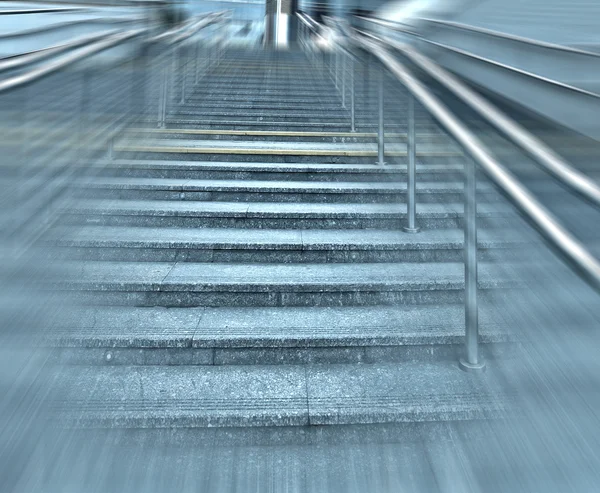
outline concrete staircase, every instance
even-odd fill
[[[486,374],[461,373],[457,364],[464,333],[462,239],[462,154],[420,110],[417,115],[418,155],[417,221],[423,232],[411,235],[400,231],[406,217],[406,155],[403,93],[388,81],[391,102],[386,106],[387,138],[386,166],[376,166],[376,88],[364,67],[357,71],[359,133],[349,133],[349,113],[328,73],[316,70],[301,53],[229,53],[198,85],[184,103],[172,102],[165,130],[139,125],[115,141],[113,158],[97,165],[96,178],[74,182],[77,205],[65,212],[62,223],[48,239],[69,273],[58,285],[75,306],[52,319],[47,341],[56,365],[54,414],[69,425],[135,428],[173,428],[324,425],[433,422],[504,417],[511,407],[502,374],[515,342],[509,305],[519,290],[516,273],[527,256],[527,237],[508,234],[505,229],[518,223],[515,212],[482,180],[480,194],[480,246],[481,340],[485,357],[491,360]]]

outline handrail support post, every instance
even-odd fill
[[[342,50],[342,108],[345,109],[346,107],[346,55]]]
[[[407,170],[407,225],[402,229],[406,232],[411,233],[417,233],[421,230],[416,225],[416,151],[415,128],[415,103],[414,98],[409,91],[407,105],[407,155],[408,159]]]
[[[378,98],[379,96],[378,113],[378,135],[377,139],[378,143],[378,158],[377,165],[385,165],[384,156],[384,141],[385,137],[384,132],[384,73],[382,68],[380,71],[379,90]]]
[[[355,117],[355,62],[354,58],[351,58],[351,132],[356,132]]]
[[[464,232],[465,298],[465,356],[459,360],[459,367],[465,371],[485,371],[485,363],[479,356],[478,298],[477,285],[478,279],[477,248],[477,214],[476,191],[476,164],[471,158],[467,158],[465,165],[465,181]]]

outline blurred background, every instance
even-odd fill
[[[600,339],[600,173],[599,2],[591,0],[187,0],[75,0],[50,2],[0,1],[0,440],[0,491],[5,492],[400,492],[596,492],[600,483],[599,359]]]

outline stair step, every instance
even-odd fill
[[[399,229],[406,218],[406,207],[400,204],[298,203],[251,203],[206,201],[202,202],[180,201],[80,200],[77,205],[66,210],[64,220],[76,223],[114,225],[172,227],[216,227],[298,229]],[[463,204],[417,204],[417,221],[422,228],[461,227]],[[513,225],[517,215],[512,207],[502,204],[479,204],[478,209],[482,230],[486,225],[501,226],[505,221]]]
[[[464,334],[464,309],[461,305],[402,307],[380,306],[370,307],[256,307],[234,308],[91,307],[71,310],[56,317],[42,333],[46,334],[43,345],[54,349],[53,360],[68,364],[123,365],[234,365],[342,363],[367,363],[456,360],[463,350]],[[499,309],[481,309],[480,341],[487,360],[515,339],[509,329],[510,323],[502,318]]]
[[[51,285],[73,293],[75,298],[102,304],[148,306],[338,306],[351,305],[461,303],[464,289],[464,263],[384,263],[278,264],[244,264],[193,262],[65,262],[66,278],[54,281]],[[519,288],[515,271],[522,271],[523,266],[507,264],[479,263],[479,290]]]
[[[378,166],[372,164],[322,163],[313,163],[236,162],[163,160],[133,160],[115,159],[94,164],[100,173],[118,174],[124,176],[158,177],[196,179],[224,179],[302,181],[353,181],[364,182],[368,181],[401,182],[406,181],[406,165],[398,164]],[[427,181],[447,180],[452,182],[464,172],[462,163],[441,166],[419,163],[416,171],[418,177],[426,177]]]
[[[85,226],[75,231],[68,228],[57,228],[47,240],[49,245],[63,248],[65,257],[77,259],[131,261],[228,262],[291,262],[300,263],[323,262],[404,262],[461,261],[463,254],[463,231],[458,229],[442,230],[425,230],[416,235],[393,230],[299,230],[249,229],[245,230],[222,228],[213,229],[205,228],[194,229],[91,226]],[[479,235],[479,260],[488,260],[501,254],[514,259],[520,253],[525,257],[527,241],[523,236],[515,239],[513,232],[496,230],[492,231],[481,231]]]
[[[200,140],[160,139],[152,140],[148,139],[141,142],[133,141],[116,141],[114,150],[118,157],[129,155],[143,159],[150,159],[157,156],[171,156],[175,159],[193,159],[199,156],[212,156],[218,160],[239,159],[235,156],[245,156],[245,159],[263,160],[268,156],[272,159],[284,160],[288,159],[313,160],[317,158],[339,159],[343,158],[347,161],[354,159],[367,159],[375,161],[378,155],[377,145],[368,143],[279,142]],[[457,147],[446,144],[440,145],[429,144],[419,146],[416,154],[418,158],[445,161],[458,158],[462,158],[463,154]],[[390,158],[400,157],[407,158],[406,144],[389,143],[385,148],[385,157]]]
[[[405,202],[407,188],[406,183],[380,182],[338,182],[296,181],[292,182],[269,180],[262,181],[234,180],[193,180],[170,178],[103,177],[76,181],[73,184],[79,196],[90,198],[118,198],[134,200],[177,200],[202,201],[279,202],[313,202],[326,203],[343,202],[366,203],[391,202]],[[464,186],[462,182],[419,182],[416,192],[420,202],[460,201],[464,194]],[[479,187],[481,202],[499,198],[498,193],[488,185],[482,183]]]
[[[500,371],[491,367],[486,374],[466,374],[459,370],[455,362],[379,364],[374,365],[254,366],[188,367],[122,366],[70,367],[57,368],[52,388],[55,399],[51,406],[51,415],[69,427],[86,426],[121,428],[176,428],[262,426],[293,426],[465,420],[504,417],[510,406],[499,390]]]

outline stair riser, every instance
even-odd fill
[[[345,136],[325,136],[303,135],[292,136],[280,135],[234,135],[225,133],[219,134],[198,134],[176,133],[168,132],[170,133],[132,133],[124,134],[123,137],[128,140],[136,140],[143,143],[145,139],[167,138],[170,139],[180,139],[184,146],[186,141],[200,140],[229,141],[242,141],[246,142],[250,141],[267,142],[314,142],[337,143],[366,143],[377,144],[377,139],[374,133],[370,136],[361,136],[355,137],[350,134]],[[443,134],[435,135],[429,133],[425,133],[421,135],[417,134],[416,142],[421,145],[453,145],[453,140]],[[403,131],[402,133],[396,133],[386,136],[386,143],[406,143],[406,135]]]
[[[324,347],[305,347],[315,341],[307,341],[297,347],[268,347],[268,343],[263,347],[216,347],[212,348],[174,347],[159,348],[119,347],[69,347],[54,349],[50,356],[50,362],[56,364],[82,365],[244,365],[335,364],[360,364],[399,363],[411,361],[433,362],[440,361],[457,361],[464,351],[463,340],[465,334],[457,334],[446,344],[400,345],[379,345]],[[480,344],[481,356],[488,361],[509,356],[514,347],[514,342]],[[110,363],[107,362],[107,354],[111,355]]]
[[[215,129],[236,130],[244,130],[293,131],[303,130],[310,131],[327,131],[346,132],[350,131],[350,117],[347,117],[345,122],[337,123],[324,121],[316,122],[292,122],[288,121],[278,122],[274,122],[270,120],[265,120],[243,121],[235,115],[221,121],[211,117],[203,117],[202,119],[185,117],[177,118],[171,116],[167,116],[166,123],[167,128]],[[376,131],[378,125],[373,122],[356,121],[356,131]],[[390,125],[386,123],[386,130],[396,130],[405,131],[406,126],[399,124]],[[142,121],[156,129],[156,119],[152,117]],[[432,131],[437,131],[437,127],[432,126],[422,128],[431,128]]]
[[[68,214],[62,219],[63,224],[84,225],[131,226],[194,228],[210,227],[276,229],[400,229],[407,223],[404,213],[398,217],[386,219],[368,218],[299,218],[295,217],[271,218],[185,217],[170,216],[136,215],[121,216]],[[461,228],[463,224],[462,217],[421,218],[417,217],[417,224],[424,229]],[[515,224],[515,217],[483,217],[478,220],[479,228],[510,227]]]
[[[61,247],[52,251],[53,258],[73,260],[146,262],[210,262],[233,263],[352,263],[463,262],[465,252],[458,246],[454,248],[415,249],[407,250],[326,250],[312,251],[308,250],[264,249],[215,249],[195,247],[152,247],[144,248],[124,246],[114,247],[76,247]],[[488,249],[479,247],[478,259],[483,262],[530,260],[531,253],[521,247]]]
[[[431,304],[451,304],[464,303],[464,289],[410,290],[411,289],[382,291],[377,289],[323,292],[311,292],[281,291],[275,286],[267,292],[256,292],[255,290],[222,292],[218,291],[193,292],[187,291],[128,291],[94,290],[90,288],[73,294],[73,300],[86,304],[124,306],[202,307],[229,307],[233,306],[248,307],[294,307],[313,306],[317,307],[336,306],[412,305]],[[486,298],[485,290],[480,287],[480,295],[482,299]]]
[[[307,111],[302,113],[288,110],[279,111],[275,110],[242,110],[230,109],[222,111],[208,109],[206,110],[183,109],[173,108],[168,113],[167,119],[172,120],[184,119],[196,121],[207,120],[218,122],[223,122],[236,121],[245,122],[249,124],[258,121],[262,121],[278,123],[283,123],[290,122],[302,124],[311,123],[327,123],[341,125],[345,124],[350,125],[350,118],[343,111],[319,112]]]
[[[102,170],[98,176],[113,177],[166,178],[181,179],[222,179],[245,180],[304,181],[316,182],[394,182],[405,183],[407,178],[405,169],[399,173],[394,172],[384,173],[361,173],[339,172],[335,173],[325,172],[313,173],[265,171],[258,172],[203,170],[177,169],[175,164],[172,169],[159,168],[155,169],[145,168],[109,167]],[[423,181],[434,182],[451,182],[462,178],[462,172],[457,170],[445,172],[441,166],[439,170],[429,172],[421,171],[417,173],[417,182]]]
[[[407,196],[405,192],[397,194],[393,193],[299,193],[241,192],[191,192],[139,190],[79,189],[73,196],[80,198],[138,200],[167,200],[204,201],[244,202],[313,203],[388,203],[405,204]],[[418,203],[458,203],[462,201],[464,196],[461,190],[454,192],[417,192]],[[494,191],[478,196],[478,203],[501,202],[501,197]]]
[[[168,119],[207,119],[220,121],[224,118],[237,121],[247,121],[258,120],[280,122],[288,121],[302,123],[308,123],[312,121],[339,122],[346,122],[350,125],[351,116],[348,109],[338,107],[327,110],[321,108],[299,107],[292,108],[288,107],[278,108],[275,104],[267,108],[256,107],[252,108],[239,108],[233,105],[224,104],[217,108],[202,106],[191,107],[187,105],[181,106],[177,105],[170,106],[168,112]],[[378,125],[379,119],[377,112],[361,112],[355,114],[355,126],[360,127],[365,124]],[[401,111],[397,112],[388,112],[383,119],[386,129],[391,125],[399,125],[406,126],[406,122]],[[432,122],[425,117],[415,119],[415,124],[420,127],[427,125],[433,126]]]
[[[158,160],[191,161],[267,163],[296,163],[311,164],[317,161],[324,164],[369,164],[376,165],[378,156],[355,156],[333,155],[316,156],[304,155],[251,154],[239,153],[232,154],[220,153],[213,154],[209,153],[197,153],[161,152],[157,148],[157,152],[139,151],[123,151],[115,150],[114,159],[137,160]],[[459,155],[437,155],[419,154],[416,159],[428,165],[446,165],[463,164],[464,158]],[[384,160],[388,164],[406,164],[407,160],[406,156],[401,155],[391,156],[387,155]]]
[[[372,136],[363,137],[341,136],[321,136],[303,135],[299,136],[273,135],[233,135],[224,133],[215,135],[211,134],[192,134],[176,133],[160,134],[127,134],[123,136],[129,140],[139,139],[139,142],[143,142],[145,138],[157,138],[180,139],[183,145],[188,141],[199,140],[197,139],[218,141],[269,142],[289,142],[294,143],[299,142],[338,143],[342,142],[349,143],[376,143],[376,137]],[[444,143],[449,140],[436,139],[428,139],[428,142],[436,142]],[[394,138],[394,142],[402,142],[402,137]]]

